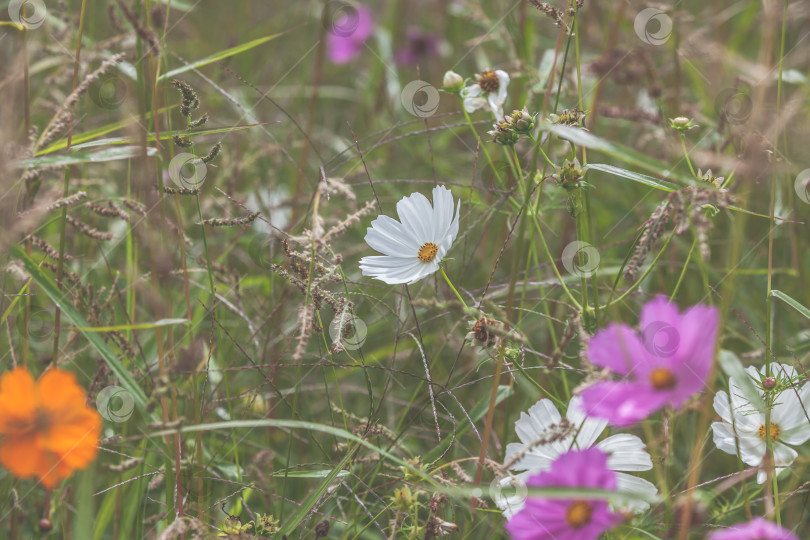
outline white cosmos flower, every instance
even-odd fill
[[[714,399],[714,408],[723,421],[712,423],[713,437],[717,448],[729,454],[736,455],[735,429],[739,440],[740,456],[744,463],[756,467],[761,465],[766,451],[766,437],[765,414],[755,408],[745,394],[743,389],[733,376],[729,381],[731,405],[729,403],[729,395],[724,391],[717,392]],[[791,446],[798,446],[810,439],[810,423],[808,419],[810,408],[810,384],[805,384],[801,387],[787,388],[777,395],[771,414],[770,430],[773,441],[774,463],[778,475],[793,463],[798,454]],[[779,364],[773,364],[771,370],[779,385],[788,379],[795,380],[796,370],[790,366]],[[765,376],[765,366],[759,372],[752,366],[745,370],[755,383],[760,383]],[[768,476],[766,470],[759,470],[757,477],[758,483],[763,484]]]
[[[492,111],[498,121],[504,120],[503,106],[507,97],[507,87],[510,81],[509,75],[503,70],[490,71],[485,69],[478,77],[476,83],[462,89],[460,94],[463,99],[464,108],[469,114],[481,108],[486,108]]]
[[[623,433],[610,436],[597,443],[598,439],[609,423],[604,419],[586,417],[582,405],[582,398],[574,395],[569,402],[566,416],[572,427],[572,432],[564,438],[545,444],[535,444],[538,440],[549,439],[562,419],[551,400],[542,399],[533,405],[527,413],[523,412],[515,423],[516,432],[521,442],[507,444],[505,462],[510,462],[514,456],[522,455],[509,469],[522,472],[514,476],[524,485],[527,477],[549,469],[553,460],[573,448],[584,449],[594,446],[608,455],[608,468],[616,472],[618,494],[610,499],[614,508],[639,513],[649,509],[649,503],[632,496],[622,496],[620,492],[629,492],[653,499],[659,490],[647,480],[619,471],[643,471],[652,469],[652,462],[644,444],[637,436]],[[523,508],[525,498],[519,492],[509,496],[495,497],[495,501],[508,519]],[[506,477],[500,480],[501,487],[507,487],[513,479]]]
[[[433,207],[427,198],[420,193],[415,193],[400,200],[397,204],[397,213],[401,221],[382,215],[375,219],[367,230],[366,241],[372,248],[384,254],[380,256],[369,256],[361,259],[360,265],[363,275],[370,276],[390,284],[413,283],[437,271],[440,263],[452,245],[458,233],[459,225],[460,201],[455,209],[451,192],[443,186],[436,186],[433,190]]]

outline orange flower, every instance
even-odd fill
[[[0,463],[17,477],[23,478],[35,476],[48,488],[54,487],[57,483],[71,475],[73,471],[84,468],[95,458],[101,429],[101,419],[97,411],[87,406],[85,392],[78,384],[72,373],[57,369],[48,369],[37,382],[25,368],[19,367],[0,377]]]

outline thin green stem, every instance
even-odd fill
[[[686,147],[685,140],[685,135],[681,131],[681,139],[682,147],[685,159],[693,177],[697,178],[695,171],[692,164]]]
[[[442,275],[449,286],[455,294],[458,299],[464,307],[465,311],[469,308],[468,307],[463,299],[460,294],[450,280],[445,271],[444,267],[441,263],[439,266]]]

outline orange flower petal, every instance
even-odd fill
[[[101,418],[97,411],[87,406],[85,393],[72,373],[56,369],[47,370],[36,383],[24,368],[18,368],[4,375],[0,383],[0,427],[7,427],[0,442],[0,463],[16,476],[23,478],[35,476],[49,489],[71,475],[75,470],[84,468],[95,459],[101,430]]]
[[[30,373],[24,367],[19,367],[0,376],[0,434],[7,434],[21,430],[20,426],[32,423],[35,416],[35,404],[34,400],[35,390],[35,382]]]

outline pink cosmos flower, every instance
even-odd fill
[[[369,9],[362,5],[356,8],[347,5],[344,9],[331,11],[329,18],[325,15],[324,20],[329,34],[327,40],[329,59],[336,64],[346,64],[361,53],[365,43],[372,33],[374,28],[374,22]]]
[[[596,540],[603,532],[612,528],[622,522],[624,517],[609,510],[607,501],[595,499],[551,499],[539,497],[529,497],[522,510],[513,515],[504,526],[514,540]],[[607,468],[607,455],[595,447],[584,450],[572,450],[560,456],[552,462],[551,469],[529,477],[526,483],[527,487],[564,487],[615,490],[617,486],[616,473]]]
[[[588,346],[588,358],[594,365],[606,368],[618,375],[623,376],[623,380],[598,382],[581,392],[586,412],[589,416],[605,418],[615,426],[626,426],[644,419],[665,406],[680,407],[693,395],[701,392],[712,365],[715,354],[718,318],[717,309],[699,304],[682,313],[663,296],[657,296],[642,308],[639,334],[626,324],[612,324],[595,335]]]
[[[799,538],[790,531],[760,517],[756,517],[751,521],[747,523],[739,524],[733,527],[712,533],[707,540],[799,540]]]

